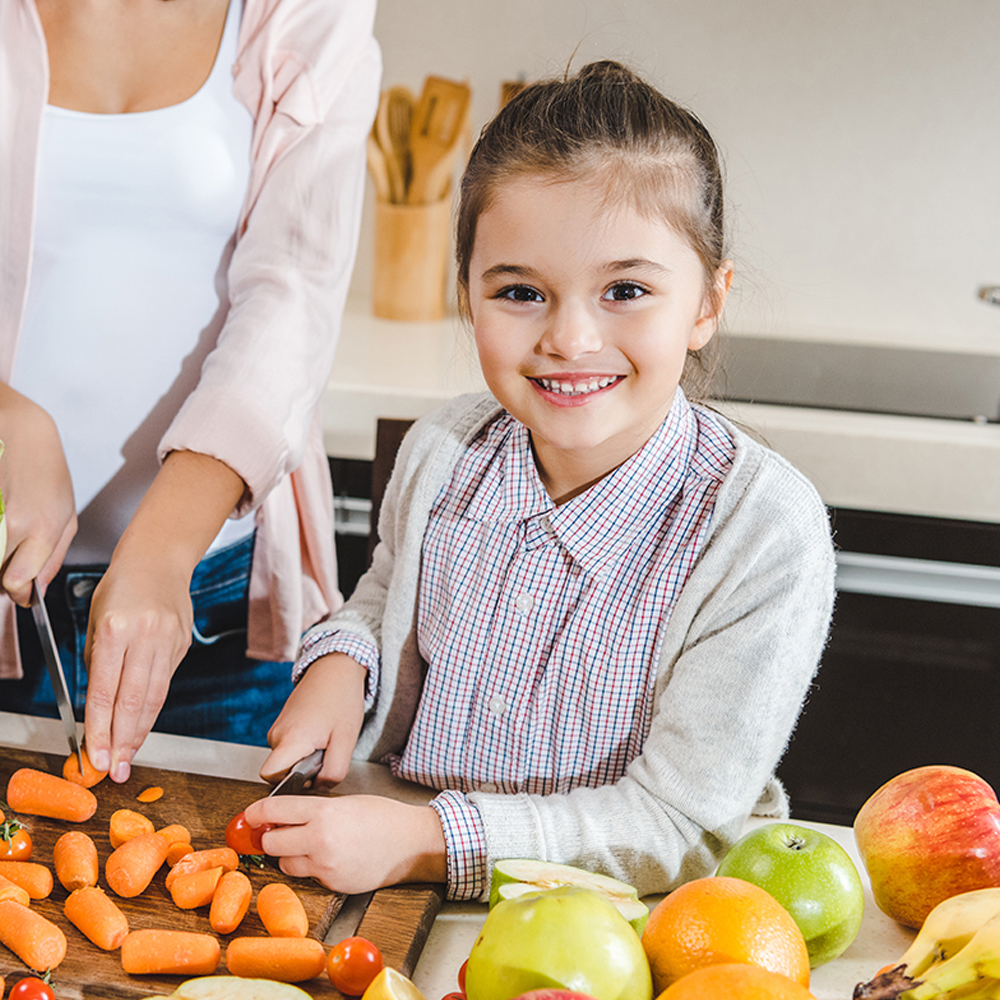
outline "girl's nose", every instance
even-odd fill
[[[598,352],[604,344],[597,317],[592,314],[583,303],[568,302],[555,305],[549,314],[539,346],[544,354],[568,360],[572,360],[584,355]]]

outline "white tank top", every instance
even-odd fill
[[[119,537],[156,474],[158,442],[199,377],[201,364],[215,343],[228,309],[227,270],[250,170],[251,115],[233,96],[231,68],[235,61],[241,1],[231,0],[220,48],[210,76],[196,94],[179,104],[147,112],[99,115],[50,106],[45,109],[40,144],[34,241],[25,320],[14,365],[13,386],[48,411],[59,429],[74,486],[80,528],[67,557],[68,563],[107,562]],[[211,548],[232,543],[253,530],[253,517],[227,522]]]

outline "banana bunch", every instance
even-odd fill
[[[1000,1000],[1000,887],[970,891],[945,900],[930,912],[912,944],[895,967],[880,974],[868,983],[861,984],[853,991],[856,1000]]]

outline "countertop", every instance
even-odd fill
[[[753,430],[810,478],[828,506],[1000,523],[1000,424],[789,406],[720,402],[720,411]],[[456,315],[433,323],[405,323],[373,318],[365,302],[349,301],[331,377],[321,404],[326,448],[331,457],[370,459],[374,456],[375,424],[377,417],[416,418],[456,394],[484,389],[471,332]]]
[[[867,879],[858,857],[850,828],[816,823],[801,823],[829,834],[848,851],[861,873],[865,886],[865,916],[857,939],[841,957],[813,971],[811,990],[819,1000],[849,1000],[856,983],[870,979],[879,968],[897,959],[905,951],[914,935],[882,914],[875,905]],[[428,1000],[441,1000],[446,994],[457,989],[456,974],[471,948],[487,914],[485,903],[446,903],[434,924],[412,978]],[[256,781],[259,767],[268,751],[256,747],[152,733],[136,757],[137,764]],[[58,720],[36,718],[0,712],[0,745],[23,747],[51,753],[65,753],[65,738]],[[415,801],[426,800],[425,791],[394,780],[385,766],[356,762],[340,790],[361,791]],[[352,930],[336,920],[326,941],[330,944]],[[659,897],[646,899],[653,906]],[[751,819],[748,828],[760,822]]]

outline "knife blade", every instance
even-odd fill
[[[77,726],[62,666],[60,660],[46,606],[38,591],[37,583],[33,581],[30,600],[30,604],[43,655],[55,695],[56,703],[66,734],[71,753],[77,756],[81,775],[84,774],[82,750],[77,731]]]
[[[317,749],[294,764],[283,778],[268,792],[268,797],[276,795],[293,794],[298,794],[302,792],[304,785],[318,774],[322,767],[325,751],[324,749]]]

